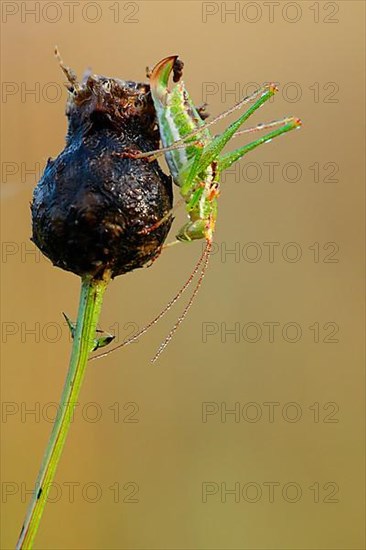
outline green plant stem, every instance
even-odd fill
[[[48,493],[60,459],[84,377],[89,354],[94,345],[95,333],[101,309],[105,289],[110,279],[110,274],[106,273],[102,280],[97,280],[90,277],[83,277],[82,282],[80,300],[75,333],[68,372],[63,391],[58,412],[43,459],[40,469],[35,488],[17,544],[16,549],[31,549],[36,535],[47,500]]]

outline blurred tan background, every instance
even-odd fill
[[[64,59],[80,76],[88,66],[97,74],[144,81],[146,66],[177,52],[185,62],[184,81],[197,105],[207,99],[210,113],[215,115],[234,103],[256,83],[279,81],[280,93],[254,117],[252,124],[292,114],[302,117],[304,127],[249,154],[224,181],[220,200],[215,253],[198,299],[172,343],[153,367],[149,361],[184,306],[183,301],[139,342],[90,365],[70,434],[36,541],[39,549],[364,549],[364,430],[363,311],[364,2],[125,2],[2,2],[2,265],[2,504],[1,549],[14,547],[43,454],[66,373],[71,343],[60,312],[75,316],[79,290],[78,277],[52,267],[31,245],[29,204],[35,184],[47,160],[62,151],[66,131],[64,78],[52,53],[57,43]],[[200,243],[177,246],[163,254],[153,266],[116,279],[107,291],[100,327],[115,334],[119,342],[154,317],[188,277],[201,251]],[[230,121],[225,119],[214,131],[222,130]],[[174,228],[185,219],[180,212]]]

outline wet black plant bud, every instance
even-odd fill
[[[54,265],[82,276],[88,274],[98,278],[107,269],[111,271],[113,277],[143,266],[158,255],[170,228],[172,218],[168,216],[166,220],[150,232],[145,231],[167,215],[172,206],[172,191],[171,178],[164,174],[156,161],[131,158],[120,153],[156,150],[159,146],[159,133],[157,128],[155,112],[148,84],[126,81],[88,74],[79,85],[73,71],[60,64],[68,78],[69,97],[67,104],[68,130],[65,148],[56,159],[49,160],[41,179],[35,189],[32,204],[33,241]]]

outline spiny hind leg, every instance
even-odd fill
[[[232,107],[212,119],[208,122],[197,128],[182,138],[176,141],[169,146],[146,152],[140,152],[134,151],[121,153],[125,156],[129,156],[132,158],[147,158],[150,160],[154,160],[163,154],[177,149],[184,148],[191,144],[199,145],[200,139],[194,140],[192,138],[220,120],[224,118],[247,103],[253,101],[256,97],[260,96],[260,99],[238,120],[242,120],[238,127],[258,108],[278,90],[274,85],[270,84],[257,90],[252,94],[244,98]],[[222,136],[222,134],[217,138],[213,138],[212,142]],[[227,130],[231,129],[232,124]],[[188,144],[187,140],[190,140]],[[222,146],[220,150],[224,147]]]
[[[143,152],[135,149],[127,150],[121,153],[115,152],[112,154],[124,158],[145,158],[150,162],[157,159],[161,154],[181,148],[187,147],[188,144],[184,141],[186,137],[173,143],[171,146],[148,152]],[[293,120],[294,120],[294,117],[285,117],[285,118],[265,123],[260,123],[253,127],[237,131],[231,136],[234,138],[238,137],[244,134],[256,132],[284,124]],[[202,106],[197,108],[197,110],[203,110],[199,112],[200,116],[205,118],[209,116],[209,114],[204,114],[203,112],[207,104],[203,104]],[[193,144],[195,145],[199,144],[199,140],[188,143],[189,145]],[[200,130],[201,132],[204,127],[201,127]]]
[[[222,133],[211,140],[205,147],[197,164],[196,169],[199,172],[207,168],[208,165],[218,157],[220,153],[231,138],[237,133],[239,129],[249,117],[276,93],[277,89],[274,85],[267,85],[258,100],[250,107]]]
[[[260,138],[233,151],[219,157],[218,164],[218,170],[222,171],[230,167],[234,163],[244,156],[245,154],[259,146],[264,143],[268,142],[273,139],[287,132],[300,127],[301,125],[301,120],[297,118],[290,119],[285,119],[286,123],[281,127],[265,135]]]

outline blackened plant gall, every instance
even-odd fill
[[[56,159],[49,160],[41,179],[35,189],[31,206],[33,230],[32,240],[54,265],[82,276],[101,277],[105,270],[110,270],[113,277],[143,266],[158,255],[171,226],[172,218],[168,216],[166,220],[151,231],[145,231],[169,213],[172,206],[172,191],[171,178],[164,174],[156,161],[150,162],[145,159],[127,158],[120,154],[127,151],[149,151],[159,148],[159,133],[157,129],[155,112],[148,84],[114,79],[88,74],[80,85],[71,70],[61,65],[68,79],[69,98],[67,104],[68,129],[65,148]]]

